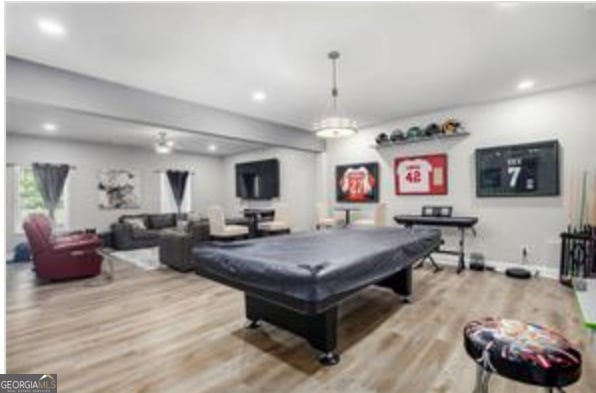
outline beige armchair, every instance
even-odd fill
[[[207,212],[209,223],[209,234],[211,238],[218,239],[225,239],[229,240],[241,238],[248,238],[249,234],[249,229],[247,226],[237,225],[226,225],[223,210],[220,206],[209,206]]]
[[[380,203],[375,206],[373,213],[372,218],[366,218],[358,219],[352,222],[352,225],[359,227],[371,227],[375,226],[378,227],[382,227],[386,225],[386,221],[387,203]]]
[[[284,233],[290,233],[289,215],[288,208],[286,204],[281,202],[274,204],[274,219],[271,221],[267,221],[259,223],[258,227],[259,231],[260,231],[266,235]]]
[[[324,228],[329,228],[334,227],[340,224],[342,222],[337,218],[329,215],[328,205],[324,202],[318,202],[316,205],[316,211],[317,217],[315,226],[317,230]]]

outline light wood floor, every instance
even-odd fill
[[[552,280],[540,279],[527,282],[514,281],[497,274],[466,272],[460,276],[449,270],[436,274],[421,269],[415,273],[415,302],[404,306],[388,290],[369,288],[346,302],[342,310],[339,343],[342,360],[338,367],[324,368],[315,361],[315,354],[303,340],[270,325],[255,331],[244,329],[243,294],[190,273],[183,274],[168,270],[144,271],[129,264],[116,264],[116,281],[103,286],[90,287],[83,281],[37,286],[29,267],[10,265],[7,269],[7,366],[10,373],[58,373],[59,392],[309,392],[387,392],[410,393],[472,392],[475,369],[462,347],[462,327],[468,320],[487,315],[500,315],[540,323],[557,329],[578,345],[585,358],[582,382],[568,389],[569,393],[596,393],[596,355],[587,349],[588,334],[580,328],[579,312],[572,293]],[[494,393],[521,393],[542,391],[495,377],[489,390]]]

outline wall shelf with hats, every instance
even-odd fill
[[[461,131],[457,131],[457,132],[441,134],[437,134],[429,136],[410,137],[410,138],[395,140],[388,140],[381,143],[375,144],[370,147],[377,149],[381,149],[396,146],[422,142],[437,141],[456,138],[461,138],[469,136],[470,134],[469,132]]]

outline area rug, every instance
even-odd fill
[[[130,263],[145,270],[155,270],[165,266],[161,264],[159,260],[158,247],[151,248],[147,248],[124,251],[115,251],[110,253],[110,256],[118,260]]]

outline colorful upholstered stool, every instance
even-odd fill
[[[481,320],[469,322],[464,329],[464,339],[466,352],[474,359],[478,366],[478,371],[474,393],[488,393],[488,384],[491,374],[495,373],[512,380],[542,387],[548,392],[558,391],[564,392],[562,388],[572,384],[579,380],[581,373],[581,355],[564,337],[549,329],[536,325],[513,320],[498,318],[486,318]]]

